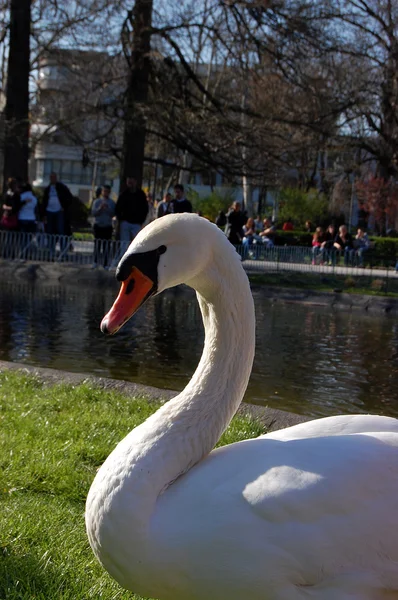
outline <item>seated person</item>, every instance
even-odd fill
[[[247,222],[246,223],[243,227],[243,243],[250,244],[251,244],[255,241],[258,236],[256,234],[255,227],[255,223],[253,218],[248,218]]]
[[[306,222],[305,220],[304,230],[308,233],[312,233],[314,230],[313,226],[311,222],[312,221],[307,220]]]
[[[358,227],[356,236],[355,237],[354,244],[355,252],[359,259],[359,266],[363,266],[364,254],[370,247],[370,241],[366,232],[362,227]]]
[[[294,226],[290,217],[289,217],[285,223],[284,223],[282,227],[283,231],[292,231],[294,230]]]
[[[257,215],[256,219],[254,220],[255,228],[255,232],[258,234],[262,231],[263,227],[263,222],[260,215]]]
[[[323,240],[321,243],[321,248],[322,258],[325,262],[329,261],[334,251],[334,241],[336,236],[335,227],[333,224],[330,224],[327,229],[323,236]]]
[[[334,248],[338,251],[344,254],[344,264],[347,265],[352,263],[352,259],[355,252],[353,245],[353,240],[351,235],[344,224],[339,227],[339,231],[334,241]]]
[[[264,217],[263,224],[263,230],[259,233],[262,243],[266,244],[267,247],[273,247],[276,234],[276,226],[272,224],[270,219]]]
[[[254,219],[250,218],[246,220],[246,225],[243,225],[243,238],[242,243],[244,247],[244,255],[246,255],[248,251],[249,247],[262,241],[260,236],[256,232],[256,225]]]
[[[248,218],[247,222],[243,227],[243,236],[242,243],[245,249],[244,254],[246,256],[248,249],[248,247],[256,243],[262,239],[256,234],[255,227],[255,223],[253,218]]]
[[[317,227],[314,233],[312,240],[312,252],[313,256],[312,263],[313,265],[316,264],[316,259],[317,261],[318,256],[323,254],[322,249],[322,245],[324,241],[324,232],[322,227]]]

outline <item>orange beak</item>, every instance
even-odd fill
[[[130,275],[122,284],[120,291],[110,311],[105,315],[101,323],[101,331],[111,335],[117,332],[131,317],[149,296],[154,289],[154,282],[144,274],[137,268],[133,267]]]

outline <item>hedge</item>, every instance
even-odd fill
[[[373,247],[367,254],[367,262],[373,265],[380,264],[396,264],[398,257],[398,238],[393,238],[370,236]],[[278,230],[275,239],[275,245],[280,246],[298,246],[311,247],[312,243],[312,233],[296,231],[289,231],[289,232]]]

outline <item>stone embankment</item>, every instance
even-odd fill
[[[16,280],[20,282],[38,282],[43,285],[48,284],[53,285],[57,283],[70,285],[107,287],[117,289],[119,285],[115,279],[114,272],[101,269],[92,269],[88,266],[75,266],[70,264],[56,263],[30,263],[7,261],[0,261],[0,266],[3,280]],[[325,292],[269,286],[256,285],[252,286],[254,291],[261,290],[265,297],[270,299],[274,302],[302,303],[317,306],[328,306],[334,310],[359,310],[376,314],[398,314],[398,299],[394,297],[350,294],[337,290],[333,292]]]
[[[375,314],[398,314],[398,298],[385,296],[376,296],[361,294],[353,294],[345,293],[339,290],[328,292],[294,289],[278,287],[269,287],[260,286],[266,296],[274,302],[295,303],[317,306],[328,306],[334,310],[358,310]]]

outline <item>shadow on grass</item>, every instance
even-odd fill
[[[67,586],[67,582],[63,576],[50,566],[45,556],[40,558],[31,554],[19,555],[12,554],[7,547],[0,550],[0,597],[9,600],[32,600],[32,598],[47,600],[59,598],[62,596],[62,592]]]

